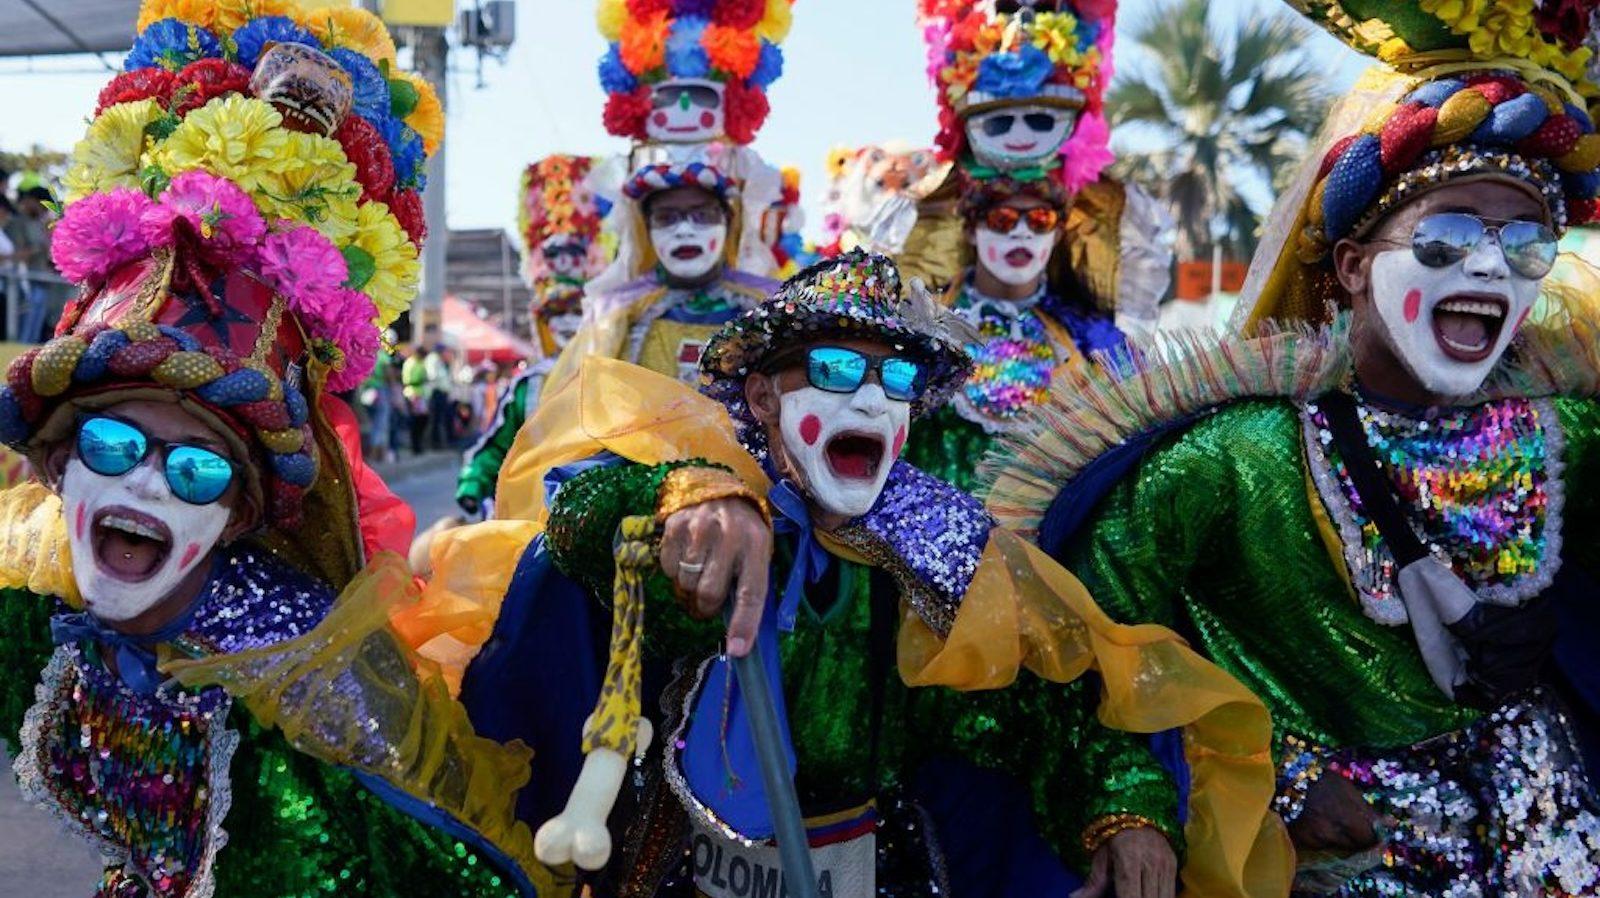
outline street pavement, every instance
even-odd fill
[[[11,758],[0,751],[0,864],[0,898],[82,898],[92,892],[100,872],[96,854],[80,838],[66,834],[50,813],[24,804],[11,771]],[[414,506],[421,530],[438,519],[458,512],[453,496],[460,457],[452,453],[441,453],[382,467],[381,471],[395,492]],[[35,678],[38,672],[8,672],[12,675]]]

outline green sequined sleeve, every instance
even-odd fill
[[[592,595],[609,604],[614,578],[613,546],[616,531],[623,517],[655,514],[660,486],[670,471],[683,467],[720,467],[699,459],[653,465],[630,463],[588,469],[563,485],[552,503],[547,531],[548,546],[555,565]],[[720,623],[694,620],[678,607],[667,579],[657,571],[647,583],[645,647],[651,655],[673,657],[696,651],[714,650],[722,633]]]
[[[527,395],[532,378],[525,376],[514,381],[511,387],[500,396],[493,429],[484,435],[475,446],[464,454],[462,468],[458,478],[457,499],[468,498],[480,501],[494,496],[498,477],[506,456],[526,418]],[[536,382],[544,382],[541,376]]]
[[[48,622],[56,604],[53,600],[24,590],[0,590],[0,669],[10,672],[0,690],[0,741],[10,746],[14,753],[25,712],[35,703],[35,685],[39,679],[38,674],[47,664],[54,648]]]

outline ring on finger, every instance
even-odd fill
[[[678,573],[681,575],[689,575],[697,578],[704,570],[705,564],[701,563],[685,561],[680,561],[678,565]]]

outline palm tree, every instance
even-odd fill
[[[1250,18],[1225,42],[1207,21],[1208,0],[1166,0],[1126,41],[1144,50],[1150,65],[1125,68],[1108,93],[1105,104],[1110,123],[1118,127],[1119,144],[1129,134],[1151,138],[1157,148],[1149,151],[1121,150],[1115,174],[1136,182],[1169,203],[1179,226],[1177,250],[1180,259],[1209,259],[1213,245],[1220,240],[1225,255],[1245,260],[1254,247],[1258,228],[1266,209],[1253,206],[1245,193],[1262,194],[1261,187],[1278,187],[1295,170],[1331,101],[1320,85],[1320,71],[1301,50],[1310,37],[1307,29],[1286,15]]]

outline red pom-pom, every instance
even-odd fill
[[[739,144],[750,143],[768,115],[770,108],[766,95],[761,90],[744,86],[741,82],[729,82],[724,89],[725,133],[729,139]]]
[[[394,186],[395,172],[391,154],[386,142],[376,128],[359,115],[348,115],[334,135],[343,148],[347,159],[356,166],[356,176],[363,189],[361,198],[363,202],[374,200],[386,202]]]
[[[718,0],[712,15],[715,24],[741,30],[749,30],[755,28],[764,18],[767,3],[763,0]]]
[[[111,373],[119,377],[142,378],[146,376],[158,365],[179,350],[177,343],[169,337],[162,336],[153,340],[133,343],[114,352],[109,360],[108,369]]]
[[[1360,135],[1355,133],[1341,138],[1333,144],[1325,155],[1318,171],[1317,180],[1325,178],[1338,160]]]
[[[981,11],[974,11],[957,21],[952,27],[949,39],[949,49],[958,52],[964,52],[971,51],[976,45],[976,40],[979,33],[988,23],[988,17]]]
[[[108,107],[122,103],[153,99],[164,107],[170,102],[171,95],[178,85],[177,77],[167,70],[158,68],[146,68],[120,74],[113,78],[99,94],[95,115],[97,116]]]
[[[1590,224],[1600,220],[1600,199],[1593,198],[1585,199],[1567,199],[1566,204],[1569,225],[1577,225]]]
[[[1438,116],[1438,109],[1419,103],[1408,103],[1397,108],[1379,133],[1381,166],[1387,174],[1393,175],[1409,167],[1429,146]]]
[[[204,105],[212,99],[230,93],[248,93],[251,72],[243,67],[221,59],[209,58],[190,63],[177,74],[177,87],[173,93],[177,113],[182,115]]]
[[[421,194],[414,190],[399,190],[394,193],[388,203],[391,211],[414,244],[420,248],[425,242],[427,235],[427,223]]]
[[[939,130],[935,138],[939,159],[946,162],[958,159],[965,150],[966,138],[964,125],[959,116],[950,107],[941,105],[939,112]]]
[[[646,19],[659,13],[670,13],[672,8],[672,0],[627,0],[626,7],[631,18],[638,20]]]
[[[603,122],[608,132],[616,136],[639,139],[646,138],[646,121],[653,107],[650,88],[642,84],[631,93],[615,93],[609,95],[603,115]]]
[[[1564,155],[1572,150],[1583,133],[1582,127],[1577,120],[1566,114],[1558,114],[1548,117],[1540,127],[1516,145],[1517,152],[1525,157],[1546,158],[1554,158]]]

